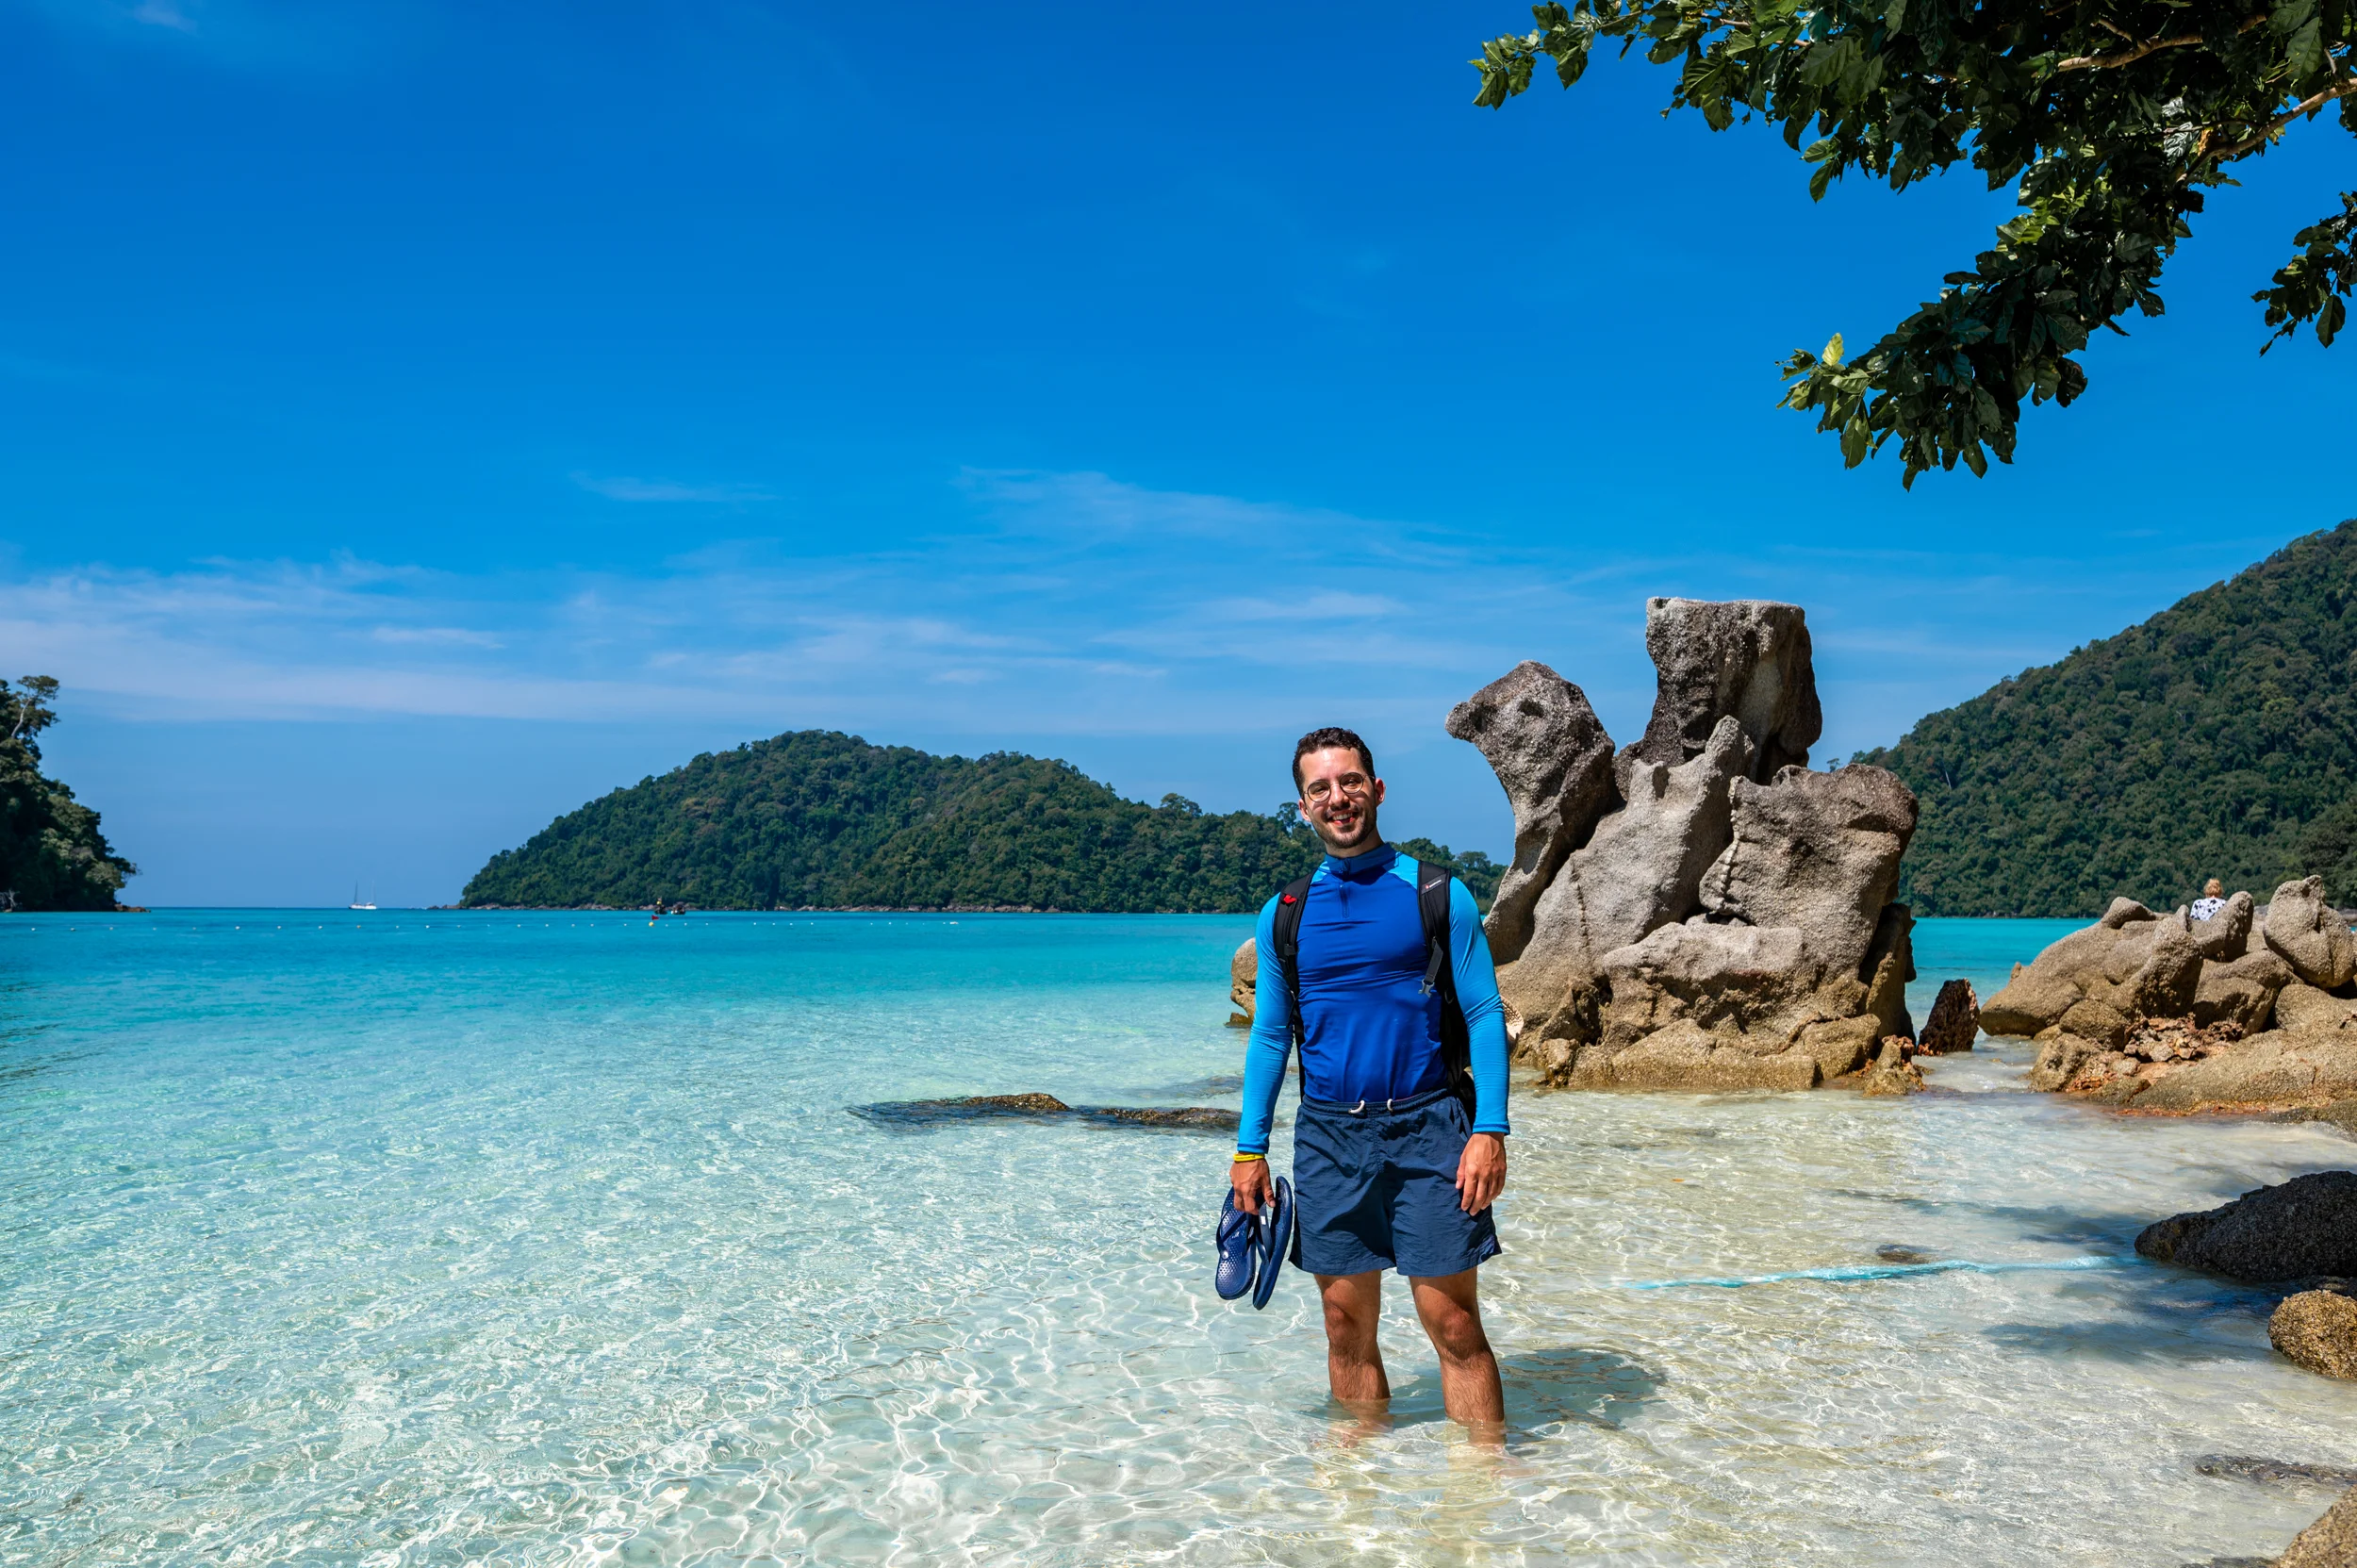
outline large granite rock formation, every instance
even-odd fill
[[[1553,1081],[1601,1087],[1801,1088],[1858,1072],[1887,1036],[1911,1034],[1903,990],[1913,975],[1908,911],[1889,901],[1918,809],[1895,775],[1868,767],[1812,773],[1805,763],[1821,725],[1805,615],[1796,605],[1656,599],[1647,603],[1647,645],[1659,675],[1656,701],[1644,737],[1617,755],[1580,690],[1543,666],[1526,662],[1457,707],[1448,732],[1481,747],[1516,813],[1517,855],[1488,922],[1519,1053]]]
[[[2261,922],[2249,893],[2236,893],[2211,920],[2194,922],[2184,908],[2165,916],[2120,898],[2096,924],[2062,937],[2014,976],[1982,1009],[1982,1025],[1989,1033],[2032,1036],[2041,1047],[2031,1086],[2081,1094],[2144,1112],[2175,1113],[2315,1106],[2357,1097],[2357,943],[2314,877],[2281,885]]]

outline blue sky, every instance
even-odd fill
[[[1898,737],[1918,716],[2105,635],[2357,508],[2347,458],[2355,349],[2287,343],[2262,359],[2256,289],[2351,177],[2347,136],[2309,124],[2214,201],[2164,280],[2169,314],[2091,349],[2086,399],[2031,418],[2015,468],[1900,486],[1894,462],[1844,472],[1832,443],[1775,406],[1775,358],[1839,330],[1863,345],[1968,261],[2010,206],[1966,173],[1899,195],[1854,183],[1811,205],[1804,168],[1771,131],[1661,117],[1668,73],[1615,61],[1493,113],[1470,107],[1478,40],[1525,24],[1520,4],[888,11],[734,4],[457,7],[201,0],[0,2],[1,668],[66,682],[48,756],[144,871],[127,896],[155,903],[450,900],[484,858],[603,790],[740,739],[817,725],[937,750],[1061,754],[1130,795],[1266,809],[1284,795],[1289,739],[1314,722],[1362,728],[1393,788],[1392,828],[1503,852],[1509,822],[1479,757],[1439,731],[1448,704],[1526,656],[1584,685],[1614,734],[1633,739],[1651,699],[1640,629],[1648,594],[1783,597],[1808,608],[1828,719],[1820,761]]]

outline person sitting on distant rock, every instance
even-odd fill
[[[2190,918],[2196,921],[2209,920],[2225,906],[2222,884],[2218,879],[2211,878],[2204,884],[2203,896],[2193,902],[2190,908]]]
[[[1246,1058],[1239,1147],[1230,1170],[1236,1209],[1254,1213],[1270,1200],[1269,1135],[1290,1053],[1298,1042],[1304,1075],[1293,1164],[1298,1219],[1290,1262],[1315,1275],[1323,1301],[1332,1395],[1369,1414],[1391,1395],[1377,1342],[1383,1270],[1409,1276],[1415,1309],[1441,1360],[1442,1402],[1451,1417],[1489,1435],[1501,1430],[1504,1415],[1499,1369],[1480,1319],[1477,1268],[1501,1251],[1491,1207],[1505,1184],[1508,1075],[1503,1009],[1479,914],[1463,883],[1446,879],[1445,962],[1436,982],[1422,908],[1419,864],[1384,842],[1376,824],[1385,791],[1364,742],[1350,731],[1327,727],[1301,738],[1292,765],[1301,812],[1328,851],[1316,872],[1270,900],[1258,924],[1256,1003]],[[1295,935],[1291,965],[1280,951],[1278,910],[1286,904]],[[1462,1038],[1463,1061],[1453,1062],[1451,1037]]]

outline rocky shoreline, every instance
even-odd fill
[[[1983,1007],[1982,1025],[1990,1034],[2031,1038],[2040,1048],[2030,1084],[2141,1114],[2321,1111],[2357,1098],[2357,937],[2326,896],[2321,878],[2282,883],[2262,916],[2249,893],[2238,893],[2207,920],[2194,921],[2186,909],[2162,915],[2126,899],[2118,900],[2097,923],[2056,941],[2024,966]]]

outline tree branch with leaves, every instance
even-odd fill
[[[2268,150],[2293,124],[2336,107],[2341,126],[2357,134],[2357,0],[2292,0],[2254,11],[2249,0],[1580,0],[1534,6],[1535,29],[1484,44],[1476,105],[1496,108],[1527,89],[1542,58],[1568,89],[1608,40],[1680,69],[1671,107],[1697,109],[1714,131],[1756,116],[1774,124],[1808,165],[1813,199],[1853,170],[1900,189],[1962,162],[1983,173],[1993,190],[2014,184],[2022,208],[1968,271],[1948,273],[1940,293],[1853,358],[1838,334],[1821,354],[1796,352],[1782,363],[1786,407],[1816,412],[1852,467],[1896,440],[1907,486],[1924,470],[2011,460],[2023,402],[2070,404],[2088,385],[2078,356],[2097,330],[2121,331],[2127,314],[2161,315],[2158,277],[2211,187],[2234,183],[2228,166]],[[2343,211],[2298,233],[2299,251],[2258,295],[2275,340],[2309,324],[2327,346],[2347,320],[2344,299],[2357,285],[2357,192],[2348,192]]]

